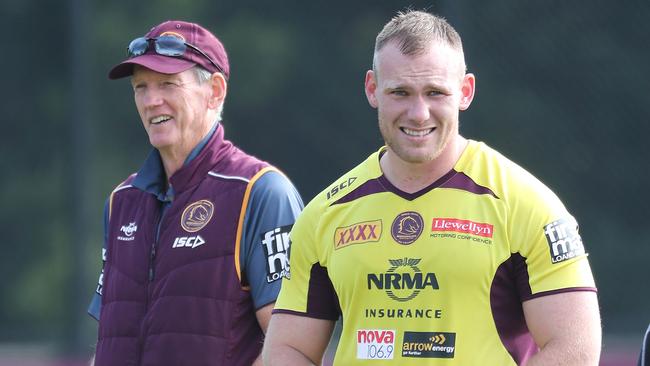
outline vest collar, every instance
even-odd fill
[[[190,187],[199,183],[216,163],[220,161],[227,152],[233,148],[232,143],[224,139],[224,127],[219,123],[215,123],[215,125],[202,141],[198,143],[188,156],[182,167],[171,176],[169,180],[170,184],[169,189],[165,189],[167,181],[159,151],[155,148],[151,150],[132,183],[134,187],[154,195],[161,201],[171,201],[175,194],[183,191]]]

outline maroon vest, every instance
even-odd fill
[[[221,126],[198,156],[171,177],[171,184],[175,191],[174,201],[161,217],[161,202],[153,195],[131,186],[134,175],[115,190],[111,197],[106,263],[104,269],[104,284],[95,365],[137,365],[250,365],[262,350],[263,334],[257,322],[250,294],[241,284],[237,266],[238,236],[245,210],[245,198],[249,180],[268,165],[242,152],[224,139]]]

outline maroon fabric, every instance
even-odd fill
[[[247,183],[239,180],[214,179],[208,175],[209,171],[250,178],[267,164],[245,154],[223,139],[223,129],[219,128],[201,153],[187,166],[178,171],[171,179],[176,195],[171,205],[160,219],[160,202],[152,195],[133,187],[120,190],[114,194],[110,221],[96,359],[95,365],[250,365],[261,351],[263,334],[257,322],[250,293],[242,288],[236,272],[234,258],[237,226]],[[181,226],[181,216],[190,203],[206,199],[214,204],[215,211],[207,225],[196,232],[187,232]],[[173,248],[175,238],[200,235],[206,243],[194,248],[185,247]],[[120,228],[134,221],[137,228],[130,241],[118,240],[124,234]],[[161,219],[159,238],[156,243],[156,231]]]
[[[380,181],[378,177],[377,179],[372,179],[365,182],[361,185],[348,193],[336,201],[331,204],[332,206],[337,204],[341,204],[353,201],[359,198],[370,195],[374,194],[389,191]]]
[[[529,278],[526,258],[515,252],[511,257],[500,265],[496,272],[491,288],[490,297],[492,312],[496,327],[502,342],[517,364],[525,364],[529,358],[539,351],[526,325],[523,310],[522,303],[530,299],[559,293],[579,291],[597,291],[592,287],[575,287],[537,293],[533,295],[529,283]]]
[[[350,202],[362,197],[383,192],[391,192],[407,200],[411,201],[421,196],[438,187],[445,188],[452,188],[464,190],[476,194],[488,194],[498,198],[489,188],[479,185],[464,173],[456,171],[452,169],[447,173],[428,186],[417,192],[409,193],[403,191],[396,187],[383,175],[377,178],[369,180],[336,201],[332,205]]]
[[[572,288],[567,288],[555,290],[540,292],[533,295],[530,295],[521,299],[524,301],[545,296],[562,293],[571,292],[581,291],[592,292],[597,292],[597,288],[593,287],[570,287]]]
[[[222,70],[219,70],[201,54],[188,47],[183,55],[178,57],[158,55],[151,44],[146,53],[126,60],[112,68],[109,74],[109,79],[117,79],[133,75],[133,66],[137,64],[158,72],[168,74],[175,74],[186,70],[197,64],[212,73],[221,71],[228,80],[229,76],[229,63],[226,51],[222,43],[210,32],[198,24],[175,20],[169,20],[158,25],[151,29],[144,37],[149,38],[155,38],[164,34],[177,36],[185,42],[197,47],[208,55]]]
[[[328,275],[327,268],[323,267],[317,263],[312,266],[308,293],[307,312],[311,317],[332,320],[337,320],[341,313],[338,298]]]
[[[499,266],[493,279],[490,294],[490,300],[494,322],[501,340],[515,362],[519,365],[525,364],[529,358],[539,351],[526,325],[522,305],[522,299],[531,293],[527,268],[526,259],[518,253],[513,253],[511,257]]]
[[[309,281],[307,301],[307,309],[305,313],[288,310],[278,309],[274,309],[273,313],[280,313],[289,314],[327,320],[337,320],[341,314],[340,304],[336,293],[327,272],[327,268],[315,263],[311,268]]]
[[[486,187],[480,185],[475,182],[468,176],[462,172],[455,172],[455,170],[451,170],[456,174],[452,174],[445,182],[440,185],[440,187],[447,188],[454,188],[464,190],[478,195],[487,194],[494,196],[492,197],[498,198],[494,192],[490,189]]]

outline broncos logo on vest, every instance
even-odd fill
[[[181,225],[184,230],[188,232],[197,232],[207,225],[213,215],[214,205],[209,200],[199,200],[186,207],[181,217]]]

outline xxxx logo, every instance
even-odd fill
[[[382,220],[376,220],[374,221],[368,221],[354,224],[350,226],[337,228],[334,237],[335,249],[339,249],[349,245],[373,242],[377,242],[380,240],[382,232]]]

